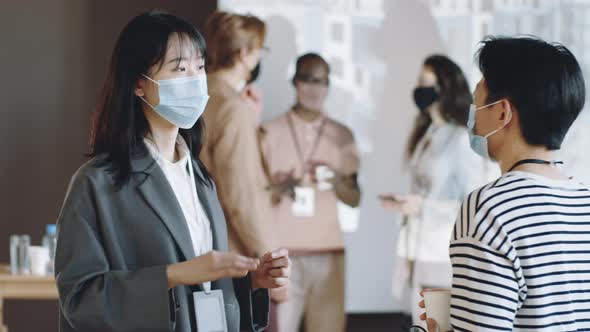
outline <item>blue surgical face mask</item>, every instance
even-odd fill
[[[209,98],[207,86],[207,80],[206,75],[201,75],[163,80],[155,80],[143,74],[144,77],[158,85],[159,105],[152,105],[140,95],[140,98],[162,117],[179,128],[186,129],[192,128],[204,111]]]
[[[487,138],[496,133],[505,127],[507,123],[506,123],[501,127],[495,130],[484,136],[477,135],[474,133],[475,125],[475,115],[477,111],[490,107],[497,104],[501,102],[502,100],[483,106],[479,108],[472,104],[470,106],[469,115],[467,124],[470,142],[470,146],[473,151],[485,159],[492,160],[489,154]]]

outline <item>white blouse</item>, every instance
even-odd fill
[[[424,200],[422,210],[419,216],[411,218],[402,231],[398,244],[398,255],[402,257],[408,257],[417,261],[446,263],[450,262],[448,249],[452,229],[459,211],[462,200],[472,191],[498,177],[499,171],[497,165],[485,161],[471,150],[466,128],[448,124],[441,127],[431,126],[417,145],[409,164],[412,182],[411,187],[411,192],[422,196]]]
[[[179,160],[175,162],[171,162],[162,157],[154,143],[148,138],[144,139],[146,146],[162,170],[174,193],[181,208],[187,224],[192,242],[193,247],[196,257],[205,254],[212,250],[212,234],[209,220],[198,197],[193,173],[192,164],[188,165],[192,159],[188,147],[181,135],[178,135],[176,146],[177,151],[179,155]],[[210,282],[203,285],[206,289],[210,289]]]

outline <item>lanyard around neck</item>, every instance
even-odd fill
[[[522,165],[525,164],[533,164],[550,165],[563,164],[563,161],[550,161],[539,159],[524,159],[517,162],[510,168],[508,172],[510,172],[517,168],[517,167]]]
[[[287,119],[291,134],[296,150],[298,156],[302,164],[303,170],[305,173],[306,169],[306,163],[312,158],[316,151],[319,145],[323,132],[325,125],[325,119],[321,120],[322,121],[319,128],[318,132],[311,150],[307,158],[304,156],[302,148],[297,136],[291,116],[291,114],[287,114]]]

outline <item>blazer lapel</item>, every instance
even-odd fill
[[[172,189],[169,184],[163,172],[145,148],[145,154],[138,159],[132,160],[132,168],[139,173],[147,175],[138,185],[137,189],[150,207],[158,216],[165,225],[183,254],[186,260],[193,259],[195,255],[188,227],[184,215]]]

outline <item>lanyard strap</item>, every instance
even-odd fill
[[[299,141],[297,137],[291,116],[292,116],[290,112],[287,116],[288,126],[289,124],[291,134],[296,150],[298,156],[302,164],[302,169],[305,174],[306,168],[306,164],[313,156],[318,148],[323,132],[325,125],[325,119],[321,122],[319,130],[314,142],[312,149],[306,159],[304,155],[303,156],[303,151]]]
[[[515,163],[509,170],[509,172],[513,171],[516,168],[524,164],[533,164],[550,165],[563,164],[563,161],[550,161],[539,159],[524,159]]]
[[[189,173],[192,201],[196,220],[195,221],[205,233],[203,237],[205,239],[204,250],[205,251],[200,253],[202,256],[212,249],[212,232],[209,224],[204,220],[199,218],[200,210],[199,212],[198,206],[200,203],[197,192],[195,179],[194,174],[192,158],[190,151],[189,152],[187,163]],[[211,290],[211,282],[205,282],[201,285],[206,294],[210,294]],[[188,223],[192,221],[187,220]]]

